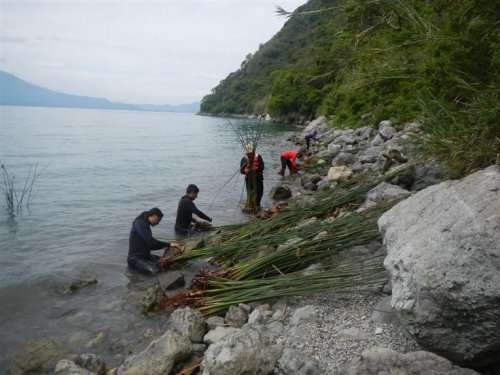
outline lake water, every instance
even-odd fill
[[[104,355],[110,366],[117,365],[141,343],[140,336],[164,329],[165,318],[146,318],[128,296],[133,286],[126,272],[126,260],[131,222],[141,212],[155,206],[161,208],[165,216],[159,226],[153,228],[154,237],[166,240],[174,238],[173,229],[178,201],[190,182],[199,186],[200,192],[195,204],[214,219],[214,225],[242,222],[247,219],[240,211],[245,199],[244,180],[238,169],[243,150],[235,130],[260,125],[255,121],[206,117],[189,114],[0,106],[0,161],[15,178],[17,189],[21,191],[30,166],[37,164],[42,173],[33,186],[34,198],[30,206],[11,217],[3,208],[3,194],[0,203],[0,340],[2,349],[0,355],[0,374],[5,372],[15,355],[29,342],[50,337],[66,352],[92,352]],[[258,149],[266,163],[263,207],[274,204],[268,196],[269,189],[278,183],[279,153],[290,146],[285,140],[295,129],[289,125],[263,122],[260,126],[263,132]],[[65,287],[73,280],[88,275],[96,276],[98,283],[72,295],[63,293]],[[99,334],[101,338],[90,347],[88,342]]]

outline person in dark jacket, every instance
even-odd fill
[[[182,196],[179,202],[178,207],[175,225],[175,231],[177,235],[182,235],[184,236],[188,234],[193,223],[196,228],[202,229],[210,226],[205,222],[212,222],[212,219],[197,208],[193,201],[195,200],[198,195],[199,191],[198,187],[193,184],[189,184],[186,190],[186,195]],[[193,218],[193,214],[206,221],[197,220]]]
[[[162,265],[166,263],[167,258],[151,254],[151,250],[158,250],[166,248],[176,248],[179,252],[183,252],[181,248],[176,242],[165,242],[155,239],[152,235],[151,227],[158,225],[162,218],[163,214],[160,209],[156,207],[142,213],[133,220],[129,238],[129,251],[127,259],[128,266],[147,274],[154,275],[161,271]]]

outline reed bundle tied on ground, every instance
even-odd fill
[[[376,222],[379,216],[396,202],[385,202],[362,212],[355,211],[365,200],[367,192],[381,181],[377,179],[367,182],[345,184],[329,191],[317,194],[313,200],[290,205],[277,216],[264,220],[256,219],[249,223],[221,228],[225,233],[219,245],[191,250],[177,257],[176,262],[200,257],[207,258],[219,266],[218,270],[202,271],[195,276],[189,288],[165,301],[166,306],[190,305],[208,314],[215,313],[231,305],[270,298],[318,293],[324,291],[345,291],[376,284],[384,275],[381,258],[373,258],[373,254],[368,254],[366,259],[356,259],[355,264],[336,264],[333,260],[336,255],[346,252],[355,247],[381,240]],[[313,271],[303,272],[311,264],[321,265]]]

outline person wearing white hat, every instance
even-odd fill
[[[251,144],[247,144],[244,149],[244,155],[240,163],[240,172],[245,175],[245,181],[247,192],[247,201],[246,210],[248,211],[259,210],[261,201],[263,194],[263,179],[264,163],[263,159],[259,153],[255,152],[254,146]]]

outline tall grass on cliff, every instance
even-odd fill
[[[309,62],[300,61],[275,74],[270,106],[273,111],[313,111],[316,116],[322,114],[331,116],[335,125],[355,127],[367,121],[366,115],[370,113],[373,124],[389,118],[398,126],[408,121],[420,121],[429,135],[419,149],[423,157],[437,159],[445,168],[444,174],[453,178],[461,177],[494,162],[500,152],[499,141],[500,128],[498,124],[500,74],[500,23],[498,19],[498,3],[490,0],[467,0],[424,2],[405,0],[343,0],[334,2],[309,1],[307,5],[316,6],[290,13],[278,7],[278,13],[306,25],[313,24],[331,38],[329,43],[320,36],[317,44],[311,42],[311,53],[304,53]]]
[[[421,103],[424,109],[423,118],[423,125],[428,134],[425,138],[418,140],[420,152],[427,158],[438,159],[444,167],[445,175],[450,178],[459,178],[491,165],[499,162],[500,144],[500,128],[499,124],[500,112],[500,105],[498,98],[489,96],[478,96],[462,107],[459,111],[451,105],[446,105],[436,99]]]

